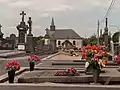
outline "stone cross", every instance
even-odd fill
[[[22,17],[22,22],[24,22],[24,17],[26,14],[23,10],[20,14]]]
[[[28,21],[29,27],[29,34],[31,34],[32,28],[32,21],[30,16]]]

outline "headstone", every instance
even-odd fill
[[[24,17],[26,14],[23,10],[22,13],[19,14],[22,15],[22,20],[18,26],[17,27],[17,28],[19,32],[18,45],[18,50],[25,50],[25,49],[26,41],[25,43],[26,39],[25,41],[26,37],[26,34],[28,29],[28,25],[26,25],[26,23],[24,21]]]
[[[18,39],[15,34],[11,34],[10,36],[10,40],[12,40],[14,45],[14,48],[17,47],[17,39]]]

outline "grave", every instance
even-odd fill
[[[85,69],[84,67],[85,61],[81,60],[82,61],[78,60],[51,60],[51,58],[46,60],[45,60],[41,63],[43,64],[38,65],[36,69],[34,71],[30,72],[28,72],[20,76],[18,80],[18,83],[43,83],[47,82],[58,83],[65,83],[63,84],[69,83],[74,84],[72,83],[77,84],[91,84],[89,83],[93,82],[93,75],[88,75],[85,73]],[[109,85],[120,84],[120,72],[118,71],[117,70],[118,66],[110,61],[106,67],[106,68],[103,69],[100,75],[100,80],[99,80],[101,84],[105,85],[105,84]],[[70,68],[72,67],[76,68],[80,75],[78,76],[54,76],[54,74],[58,71],[63,71],[69,68]]]
[[[16,36],[13,34],[11,34],[10,37],[4,38],[3,37],[4,34],[2,33],[1,29],[2,25],[0,23],[0,50],[14,50],[15,48],[15,42]],[[15,36],[13,40],[13,35]]]
[[[47,82],[53,83],[57,83],[68,84],[66,83],[73,84],[82,84],[86,85],[87,83],[87,85],[91,83],[92,81],[93,83],[93,75],[86,75],[85,73],[84,62],[85,62],[84,60],[80,60],[74,59],[75,60],[70,60],[66,58],[63,58],[66,60],[63,60],[59,58],[59,60],[57,59],[53,59],[56,57],[54,56],[52,57],[50,57],[43,60],[42,63],[36,66],[34,71],[30,72],[29,73],[29,68],[26,69],[28,70],[23,70],[25,71],[19,74],[17,78],[18,78],[17,84],[25,84],[29,83],[34,84],[40,83],[39,84]],[[116,70],[119,67],[116,67],[116,64],[114,64],[111,62],[110,61],[108,66],[113,67],[111,68],[107,68],[109,67],[104,68],[100,75],[100,83],[103,85],[120,85],[120,72]],[[54,75],[57,71],[61,71],[65,70],[69,68],[70,68],[73,67],[77,69],[77,71],[81,74],[78,76],[54,76]],[[56,63],[61,64],[62,62],[62,65],[53,65]],[[74,57],[68,56],[71,58],[76,58]],[[59,54],[58,55],[59,57]]]
[[[91,75],[86,75],[84,70],[82,70],[78,69],[78,70],[80,74],[79,76],[54,76],[54,74],[55,74],[57,70],[49,70],[51,69],[47,70],[41,70],[39,69],[32,72],[29,72],[23,75],[18,79],[18,83],[42,83],[46,82],[59,83],[76,83],[76,84],[78,83],[87,84],[85,83],[90,84],[92,81],[93,83],[93,76]],[[111,83],[112,85],[115,84],[120,84],[120,72],[115,69],[105,69],[106,72],[102,72],[100,76],[100,80],[101,84],[106,84],[107,82],[110,86]],[[114,74],[115,73],[117,74]]]

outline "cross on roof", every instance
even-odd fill
[[[19,14],[22,15],[22,22],[24,22],[24,16],[27,14],[23,11]]]

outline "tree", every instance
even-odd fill
[[[85,45],[89,44],[88,40],[89,39],[85,38],[83,40],[83,46],[87,46]]]
[[[97,39],[96,35],[92,35],[89,39],[89,43],[92,45],[96,45],[97,43]]]

